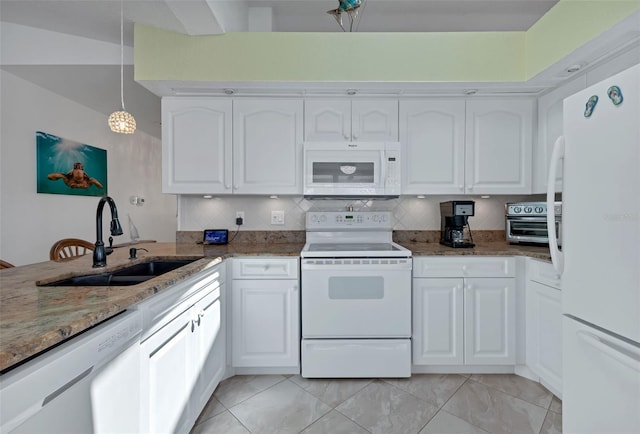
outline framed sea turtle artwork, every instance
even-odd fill
[[[108,195],[107,168],[107,151],[99,148],[43,132],[37,130],[36,134],[37,182],[37,193],[58,194],[88,196],[104,196]]]

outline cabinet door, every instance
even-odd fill
[[[523,100],[473,99],[466,102],[466,156],[465,171],[466,193],[473,194],[528,194],[531,190],[532,132],[534,101],[529,99]]]
[[[232,358],[234,367],[287,367],[299,365],[299,293],[297,280],[233,280],[232,314]]]
[[[192,356],[193,352],[193,335],[194,325],[192,321],[192,310],[190,309],[181,314],[141,344],[142,357],[141,364],[141,390],[143,407],[141,412],[142,426],[142,432],[157,433],[184,433],[189,431],[192,422],[190,413],[189,400],[195,381]]]
[[[418,365],[434,364],[441,365],[460,365],[464,363],[463,340],[463,279],[413,278],[413,331],[412,335],[413,355],[413,364]]]
[[[204,98],[178,98],[164,97],[162,101],[162,139],[163,193],[201,194],[208,193],[232,193],[232,141],[231,137],[232,127],[232,100]]]
[[[406,151],[403,158],[402,187],[403,194],[459,194],[464,192],[465,101],[431,100],[408,100],[400,102],[400,141],[404,144]]]
[[[465,308],[465,363],[472,365],[476,364],[486,365],[515,364],[515,278],[467,278],[465,282],[464,304]]]
[[[351,135],[353,141],[377,141],[381,142],[390,141],[394,142],[398,141],[398,129],[399,125],[398,110],[398,100],[394,99],[360,99],[352,101],[351,114],[351,122],[352,128]]]
[[[303,103],[301,99],[288,99],[267,98],[263,99],[244,99],[234,101],[233,115],[234,171],[234,193],[245,194],[302,194],[302,141]]]
[[[526,289],[526,365],[540,377],[540,381],[554,393],[561,396],[562,388],[562,322],[561,293],[557,289],[529,280]]]
[[[537,145],[534,149],[533,160],[533,186],[532,193],[546,193],[547,182],[549,165],[551,156],[556,139],[563,134],[563,100],[567,97],[585,88],[586,88],[586,75],[583,75],[539,98],[538,103],[538,124]],[[562,192],[562,167],[559,166],[555,182],[555,191]]]
[[[351,140],[351,101],[347,99],[307,99],[304,103],[304,137],[305,141],[317,141],[342,142]]]
[[[194,405],[199,411],[205,406],[214,390],[220,381],[224,373],[226,365],[226,356],[225,347],[226,343],[223,310],[222,293],[224,285],[215,288],[207,289],[208,293],[204,298],[194,305],[194,313],[197,325],[196,342],[197,348],[194,353],[198,356],[197,371],[198,376],[194,396]]]

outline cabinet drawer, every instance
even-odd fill
[[[413,258],[413,277],[515,277],[515,259],[512,257],[475,257],[464,256],[460,257],[440,257],[418,258]]]
[[[213,268],[199,273],[183,282],[179,283],[167,291],[157,295],[146,301],[140,304],[139,308],[143,315],[143,334],[141,339],[143,341],[163,327],[174,318],[188,309],[206,293],[202,291],[210,291],[220,287],[224,274],[224,265],[220,264]]]
[[[547,262],[534,259],[528,259],[527,279],[558,289],[561,289],[561,277],[559,273],[557,273],[552,264]]]
[[[299,266],[298,258],[253,258],[249,259],[241,258],[240,259],[234,258],[232,261],[232,279],[294,279],[298,278],[298,270]]]

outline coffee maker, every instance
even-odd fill
[[[441,223],[441,235],[440,244],[455,248],[469,248],[474,247],[473,239],[471,233],[468,223],[468,217],[474,216],[474,201],[448,201],[440,203]]]

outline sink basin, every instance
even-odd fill
[[[129,286],[144,282],[153,278],[194,262],[193,259],[182,259],[178,260],[153,260],[148,262],[136,264],[116,271],[104,273],[80,276],[76,276],[69,278],[45,284],[40,286]]]
[[[129,276],[148,276],[153,277],[158,276],[194,262],[194,260],[188,259],[178,259],[174,260],[154,260],[147,262],[136,264],[114,272],[112,273],[114,277]]]

